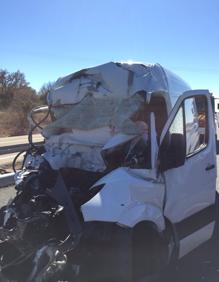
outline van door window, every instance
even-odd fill
[[[183,121],[183,109],[184,108],[180,107],[170,127],[169,131],[169,135],[176,134],[182,134],[182,135],[184,134]]]
[[[183,104],[182,104],[175,116],[170,127],[165,136],[160,147],[159,153],[160,163],[160,171],[164,171],[171,168],[175,168],[180,166],[184,164],[186,155],[186,144],[185,140],[184,119],[184,111]]]
[[[199,96],[195,97],[189,98],[184,101],[185,121],[186,144],[186,156],[190,156],[205,148],[207,145],[208,139],[207,116],[207,102],[205,96]]]
[[[183,101],[170,126],[161,144],[159,152],[160,164],[161,172],[171,168],[175,168],[184,165],[185,159],[190,157],[199,152],[207,147],[209,135],[208,124],[208,110],[207,100],[205,96],[201,95],[196,96],[187,98]]]

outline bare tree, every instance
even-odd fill
[[[41,103],[40,98],[36,93],[36,91],[30,87],[28,82],[26,81],[25,76],[22,72],[18,71],[10,73],[6,70],[0,70],[0,108],[1,112],[0,125],[0,135],[5,136],[17,135],[22,134],[26,134],[28,130],[28,126],[27,115],[33,107],[37,106]]]
[[[0,69],[0,94],[7,94],[8,91],[12,89],[17,89],[24,88],[29,86],[29,83],[26,81],[25,76],[23,73],[18,70],[18,71],[10,73],[6,70],[4,69]]]
[[[47,104],[47,97],[50,92],[53,91],[54,87],[54,82],[49,82],[45,84],[44,84],[39,91],[38,94],[39,95],[41,100],[43,104]]]
[[[0,109],[6,109],[11,103],[13,99],[13,97],[16,91],[15,90],[23,89],[28,88],[29,83],[26,81],[25,76],[23,73],[18,70],[18,71],[10,73],[6,70],[4,69],[0,69]]]

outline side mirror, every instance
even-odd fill
[[[160,169],[161,171],[165,171],[172,168],[176,168],[181,166],[185,163],[186,153],[186,144],[184,135],[175,133],[165,137],[160,147],[159,154],[160,165]]]

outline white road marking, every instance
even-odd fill
[[[0,161],[3,160],[7,159],[11,159],[15,157],[17,154],[17,153],[13,154],[0,156]]]

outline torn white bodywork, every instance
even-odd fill
[[[164,184],[151,177],[151,171],[143,170],[138,173],[134,170],[126,168],[119,168],[113,171],[98,181],[94,186],[104,184],[103,189],[90,200],[81,207],[85,222],[94,220],[108,222],[114,222],[126,226],[133,227],[138,223],[142,221],[150,221],[156,224],[160,231],[164,230],[165,224],[162,208],[164,195]]]
[[[58,135],[51,136],[46,142],[45,146],[46,150],[44,157],[50,164],[54,169],[58,169],[62,167],[69,167],[82,168],[86,170],[96,171],[100,171],[105,169],[105,165],[101,156],[101,150],[104,145],[111,137],[109,128],[103,128],[85,131],[81,130],[75,130],[74,133],[65,133]]]

